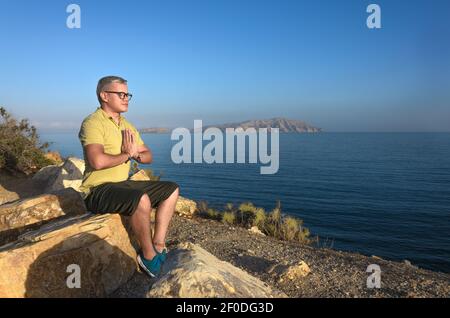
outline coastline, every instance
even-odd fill
[[[433,298],[450,297],[450,275],[443,273],[420,269],[409,264],[385,260],[378,257],[369,257],[353,252],[346,252],[297,244],[293,242],[281,241],[271,237],[254,234],[244,228],[230,226],[219,222],[198,217],[187,219],[175,215],[169,228],[168,239],[168,249],[174,248],[178,243],[187,241],[197,244],[220,259],[226,261],[258,278],[270,286],[283,292],[291,298],[372,298],[404,298],[429,297]],[[111,297],[143,297],[145,290],[156,281],[149,278],[140,273],[135,273],[133,278],[111,295]],[[310,272],[307,276],[293,280],[285,279],[280,279],[280,273],[303,260],[309,266]],[[381,268],[381,288],[368,289],[366,284],[369,274],[366,270],[369,264],[378,264]]]
[[[448,297],[450,293],[450,275],[418,268],[405,262],[401,263],[382,259],[378,257],[369,257],[353,252],[346,252],[325,248],[314,247],[293,242],[282,241],[275,238],[253,233],[247,229],[239,226],[233,226],[217,221],[203,218],[197,215],[190,219],[175,215],[169,228],[167,245],[170,251],[183,242],[190,242],[198,245],[221,260],[228,262],[264,282],[274,289],[282,291],[290,298],[309,297],[337,297],[342,298],[365,297]],[[108,296],[113,297],[147,297],[147,293],[156,280],[148,278],[136,271],[128,281]],[[20,199],[38,194],[40,189],[28,187],[30,179],[25,177],[11,177],[9,182],[20,188]],[[368,288],[366,283],[369,275],[366,270],[370,264],[378,264],[381,269],[381,288]],[[293,279],[283,279],[282,273],[300,262],[305,262],[310,270],[306,276]]]

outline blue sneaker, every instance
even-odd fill
[[[167,249],[165,248],[161,251],[163,252],[158,252],[158,251],[153,243],[151,244],[153,244],[153,248],[157,255],[159,255],[161,262],[162,263],[164,263],[166,261],[167,255]]]
[[[159,275],[161,270],[161,263],[160,254],[157,253],[151,260],[146,259],[143,255],[141,251],[137,257],[137,261],[140,266],[142,270],[153,278]]]

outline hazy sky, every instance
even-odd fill
[[[320,1],[245,0],[121,1],[78,0],[68,1],[0,1],[0,103],[18,118],[28,117],[42,131],[57,129],[78,130],[81,120],[95,110],[98,104],[95,93],[97,80],[104,75],[119,75],[129,80],[129,90],[134,94],[127,117],[138,127],[192,127],[194,119],[203,119],[205,125],[282,116],[302,120],[328,131],[450,131],[450,0],[400,1],[326,0]],[[71,2],[81,6],[81,29],[71,29],[66,27],[66,8]],[[366,8],[372,2],[381,6],[382,29],[368,29]]]

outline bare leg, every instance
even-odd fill
[[[136,210],[130,219],[132,229],[137,238],[142,249],[143,254],[146,259],[151,260],[156,254],[152,246],[151,236],[150,221],[151,203],[149,198],[147,194],[144,194],[141,198],[138,206]]]
[[[153,242],[159,253],[165,248],[165,240],[170,221],[172,217],[175,210],[176,203],[179,195],[179,188],[177,188],[166,200],[161,203],[157,209],[156,213],[155,222],[155,232],[153,238]]]

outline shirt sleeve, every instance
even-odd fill
[[[91,120],[85,120],[82,124],[80,129],[79,136],[80,141],[83,147],[84,147],[90,144],[104,144],[104,135],[99,123]]]

